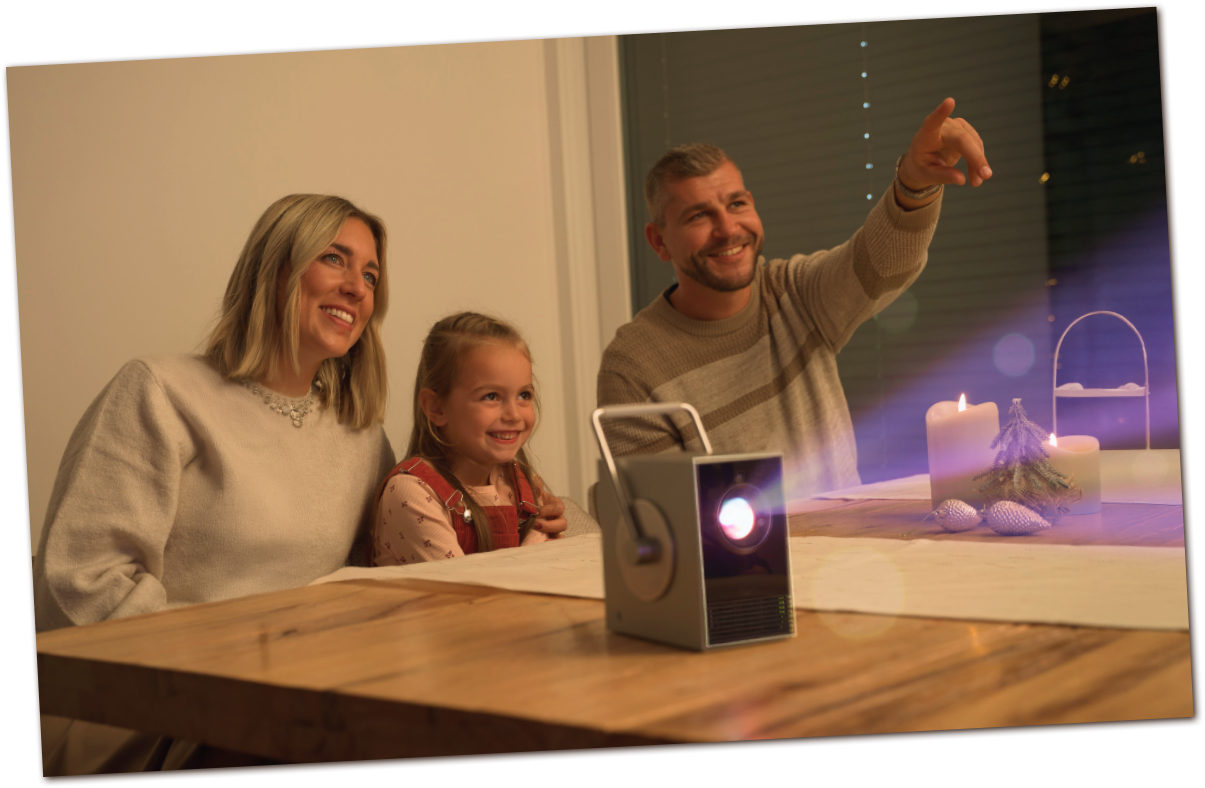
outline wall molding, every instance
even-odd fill
[[[568,426],[566,440],[568,490],[559,490],[585,507],[588,488],[597,480],[597,450],[588,419],[596,404],[596,381],[602,353],[618,327],[630,319],[626,211],[617,38],[611,37],[555,39],[544,42],[548,109],[558,300],[562,327],[560,380]]]

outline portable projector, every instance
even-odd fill
[[[606,619],[611,631],[696,650],[786,638],[795,635],[787,522],[783,489],[782,455],[778,453],[714,455],[697,410],[681,402],[607,407],[595,410],[592,419],[601,454],[597,504],[602,529]],[[602,430],[601,419],[661,415],[684,410],[693,420],[707,453],[676,453],[613,458]]]

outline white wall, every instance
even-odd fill
[[[433,321],[460,308],[488,311],[514,321],[530,342],[544,402],[544,419],[531,445],[553,490],[582,500],[595,455],[585,430],[600,350],[626,316],[627,295],[612,283],[626,281],[626,258],[608,248],[600,269],[594,227],[598,215],[610,232],[622,231],[618,98],[613,38],[485,43],[9,68],[8,81],[19,306],[32,543],[36,545],[61,453],[80,414],[116,371],[131,356],[195,351],[205,336],[242,243],[260,212],[277,197],[294,192],[342,193],[384,219],[390,234],[391,306],[384,327],[392,393],[385,427],[396,452],[404,451],[410,428],[410,394],[422,338]],[[591,148],[591,127],[603,145]]]

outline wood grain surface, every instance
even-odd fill
[[[41,634],[36,638],[42,711],[195,740],[282,761],[306,762],[585,748],[679,742],[704,742],[1193,716],[1189,633],[990,623],[797,611],[797,638],[695,654],[607,632],[602,602],[414,580],[366,580],[301,588]]]
[[[290,590],[47,633],[36,639],[42,711],[199,741],[276,760],[301,762],[586,748],[679,742],[704,742],[1193,716],[1189,633],[977,622],[798,611],[796,639],[695,654],[607,632],[602,602],[416,580],[364,580]],[[987,528],[949,535],[928,519],[928,501],[815,501],[789,521],[792,535],[1002,540]],[[1184,546],[1183,510],[1178,506],[1106,504],[1099,515],[1062,518],[1051,530],[1021,538],[1025,543]]]

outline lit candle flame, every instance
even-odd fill
[[[1055,434],[1051,433],[1049,440],[1049,445],[1057,447],[1057,440]]]
[[[958,412],[966,411],[967,407],[966,398],[965,393],[960,395],[960,398],[958,404]]]

